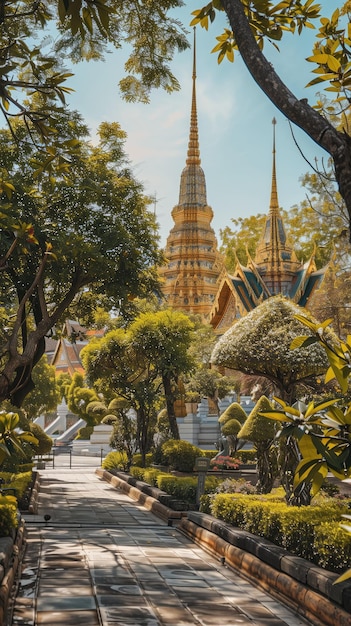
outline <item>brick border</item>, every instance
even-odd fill
[[[17,529],[15,538],[7,537],[0,538],[0,624],[6,624],[8,619],[9,601],[17,572],[21,562],[21,554],[25,539],[26,534],[25,521],[21,518]]]

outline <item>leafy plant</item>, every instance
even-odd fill
[[[38,441],[32,433],[28,432],[17,432],[16,429],[19,423],[19,416],[15,413],[0,412],[0,467],[5,459],[16,453],[24,458],[27,458],[23,447],[27,443],[37,445]]]

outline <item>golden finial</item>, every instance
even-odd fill
[[[272,120],[273,128],[273,155],[272,178],[271,194],[270,209],[271,211],[275,211],[279,210],[278,197],[277,189],[276,172],[276,160],[275,155],[276,155],[275,132],[275,127],[277,123],[274,116]]]
[[[193,60],[193,65],[192,80],[193,84],[192,89],[192,103],[191,108],[190,131],[186,164],[193,164],[200,165],[201,161],[200,156],[198,132],[197,114],[196,97],[196,30],[194,26]]]

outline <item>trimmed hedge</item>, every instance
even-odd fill
[[[153,486],[157,487],[175,499],[187,502],[189,506],[194,506],[196,501],[197,481],[197,477],[180,477],[152,468],[131,467],[129,473],[138,480],[143,481]],[[215,477],[211,476],[206,478],[205,485],[205,493],[212,493],[221,481]]]
[[[4,489],[16,489],[16,498],[18,499],[22,497],[30,484],[32,479],[32,471],[26,471],[18,474],[9,472],[0,472],[0,477],[3,481],[1,487]]]
[[[13,536],[15,530],[18,526],[17,507],[17,499],[13,496],[0,496],[0,537],[4,537]]]
[[[282,546],[290,552],[337,573],[342,572],[349,564],[351,553],[351,535],[345,532],[337,523],[342,520],[342,515],[350,511],[348,506],[339,502],[327,501],[323,504],[304,507],[292,507],[287,505],[278,494],[272,493],[265,496],[234,494],[219,494],[208,497],[203,497],[201,501],[201,510],[207,512],[229,524],[243,529],[256,535],[264,537],[276,544]]]

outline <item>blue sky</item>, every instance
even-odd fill
[[[208,31],[197,27],[197,102],[201,160],[207,183],[207,199],[214,212],[213,227],[220,242],[220,229],[231,224],[231,219],[269,211],[269,206],[272,160],[272,117],[277,119],[276,136],[278,193],[280,206],[287,209],[303,200],[306,195],[299,178],[311,169],[295,144],[288,122],[258,88],[237,54],[234,65],[225,61],[218,66],[216,55],[210,53],[216,42],[215,38],[221,31],[222,22],[216,20]],[[160,91],[153,92],[149,105],[124,103],[119,93],[118,82],[123,75],[123,52],[115,52],[107,56],[105,62],[82,63],[74,67],[75,76],[71,82],[76,92],[67,98],[69,106],[81,112],[93,135],[101,121],[117,121],[128,134],[126,147],[135,175],[144,184],[146,193],[157,197],[156,212],[163,246],[172,225],[171,210],[178,201],[180,176],[185,163],[188,142],[191,100],[192,50],[176,55],[172,68],[181,85],[181,91],[170,95]],[[315,100],[313,89],[305,89],[313,65],[303,60],[311,54],[314,31],[308,29],[302,37],[289,35],[280,44],[280,53],[267,43],[264,52],[293,93],[298,97],[307,97],[312,104]],[[327,159],[327,154],[316,146],[300,129],[294,127],[294,134],[300,148],[308,161],[314,163],[314,157]],[[202,6],[200,0],[192,0],[174,13],[186,26],[190,23],[192,11]],[[189,41],[193,34],[189,27]]]

